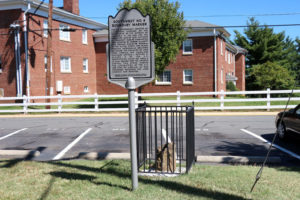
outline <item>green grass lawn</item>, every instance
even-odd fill
[[[254,192],[249,193],[257,172],[259,168],[254,166],[221,166],[195,165],[190,172],[190,173],[171,178],[155,177],[139,177],[139,188],[133,192],[131,190],[130,161],[93,161],[81,160],[50,162],[38,162],[13,160],[9,161],[0,161],[0,176],[1,180],[0,189],[0,199],[6,200],[11,199],[83,199],[143,199],[147,200],[151,199],[204,199],[225,200],[262,199],[269,200],[278,199],[283,200],[300,199],[300,168],[290,168],[286,167],[272,168],[265,168],[261,179],[256,186]]]

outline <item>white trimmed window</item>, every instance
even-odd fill
[[[70,41],[70,32],[68,31],[64,31],[70,29],[70,28],[69,26],[64,24],[60,24],[59,27],[59,36],[60,40],[69,41]]]
[[[230,57],[231,53],[229,52],[228,52],[228,64],[231,64],[230,58],[232,57]]]
[[[47,59],[47,55],[46,56],[45,54],[44,59],[45,72],[47,72],[47,67],[48,69],[47,64],[48,66],[47,62],[48,64]]]
[[[89,90],[88,86],[84,86],[84,93],[88,93],[89,91]]]
[[[48,37],[48,20],[44,20],[43,23],[43,27],[44,31],[43,29],[43,35],[44,37]]]
[[[0,73],[2,73],[2,56],[0,54]]]
[[[84,44],[88,44],[87,35],[87,30],[83,29],[85,30],[82,30],[82,43]]]
[[[88,59],[84,58],[86,59],[83,59],[83,71],[84,73],[88,73]]]
[[[193,82],[193,70],[189,69],[185,69],[183,72],[183,83],[186,84],[192,84]]]
[[[183,44],[183,54],[192,54],[193,50],[192,39],[188,39],[184,41]]]
[[[61,57],[60,60],[60,66],[61,72],[65,72],[70,73],[71,71],[71,58],[69,57]]]
[[[223,40],[221,38],[221,43],[220,47],[221,55],[223,55]]]
[[[46,54],[44,57],[44,60],[45,72],[47,72],[48,66],[48,59]],[[53,72],[52,67],[52,60],[51,58],[50,67],[50,71]]]
[[[64,94],[71,94],[71,91],[70,86],[64,86]]]
[[[225,61],[227,61],[227,51],[225,49]]]
[[[223,84],[223,68],[222,66],[221,73],[221,84]]]
[[[171,84],[171,71],[169,70],[165,70],[164,72],[158,75],[157,76],[156,84]]]

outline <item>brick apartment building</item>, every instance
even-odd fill
[[[231,35],[222,27],[199,21],[186,21],[186,27],[191,27],[191,31],[188,36],[188,40],[184,41],[175,62],[167,66],[163,74],[158,75],[154,81],[142,87],[141,92],[145,93],[150,92],[174,92],[178,91],[185,92],[208,92],[226,90],[226,83],[232,81],[239,90],[245,90],[245,54],[248,52],[244,49],[226,42],[225,38]],[[97,70],[97,90],[99,94],[103,94],[126,93],[126,90],[116,85],[109,83],[106,76],[106,59],[105,46],[108,41],[107,34],[107,30],[101,30],[94,33],[95,42]]]
[[[28,2],[24,0],[0,0],[0,96],[15,96],[19,95],[42,96],[46,95],[46,71],[49,67],[51,71],[51,86],[50,90],[52,95],[61,94],[81,95],[86,94],[108,94],[127,93],[127,91],[119,86],[112,84],[107,81],[106,71],[107,67],[105,47],[108,41],[107,26],[83,17],[79,15],[78,0],[64,0],[64,8],[53,8],[52,57],[50,64],[48,64],[46,52],[47,46],[47,33],[48,23],[47,19],[48,13],[48,5],[36,0]],[[175,62],[170,64],[162,74],[157,76],[155,81],[142,87],[142,92],[174,92],[178,90],[182,92],[194,92],[226,90],[226,82],[233,81],[239,90],[245,90],[245,49],[229,44],[224,40],[231,35],[222,27],[198,21],[187,21],[186,26],[191,28],[188,38],[183,44]],[[16,64],[15,39],[14,35],[10,28],[11,24],[20,24],[20,45],[21,49],[20,66]],[[26,19],[28,32],[28,64],[30,79],[29,89],[25,67],[25,60],[24,19]],[[63,29],[76,30],[73,32],[63,31]],[[21,76],[17,80],[19,66]],[[21,84],[21,95],[19,88]]]
[[[47,62],[47,42],[48,34],[46,29],[48,28],[48,5],[38,0],[31,1],[19,0],[0,0],[0,84],[0,96],[18,96],[28,94],[28,89],[31,96],[44,96],[46,93],[46,72],[47,68],[51,68],[51,86],[50,90],[51,94],[55,95],[59,93],[64,94],[93,94],[97,92],[96,85],[96,56],[93,35],[97,30],[107,29],[106,25],[90,20],[79,15],[79,4],[78,0],[64,0],[64,8],[53,8],[52,37],[52,57],[51,62]],[[20,40],[19,44],[21,48],[20,59],[21,78],[17,79],[18,62],[16,59],[14,34],[10,28],[11,24],[15,24],[20,25]],[[30,80],[29,88],[27,88],[27,77],[25,69],[25,49],[24,26],[27,24],[28,34],[28,61]],[[21,86],[21,94],[17,86]],[[68,29],[74,31],[62,31]]]

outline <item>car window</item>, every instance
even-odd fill
[[[298,108],[295,113],[296,113],[296,115],[300,116],[300,108]]]

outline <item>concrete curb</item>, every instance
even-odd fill
[[[211,163],[238,164],[259,163],[263,163],[265,158],[266,157],[256,156],[246,156],[248,157],[242,156],[196,156],[196,162],[203,163]],[[130,153],[119,153],[99,152],[81,152],[78,157],[78,158],[83,159],[95,160],[99,159],[100,160],[121,159],[130,159]],[[269,158],[266,163],[273,164],[277,164],[282,162],[281,158],[279,157],[269,157]]]
[[[14,156],[23,157],[25,158],[30,156],[31,157],[36,157],[40,155],[40,152],[35,150],[0,150],[0,156]]]
[[[265,157],[259,156],[218,156],[197,156],[196,161],[196,162],[211,163],[231,163],[233,164],[238,163],[242,164],[253,163],[263,163],[265,159]],[[269,157],[267,161],[267,163],[272,164],[277,164],[282,162],[281,158],[279,157]]]
[[[80,154],[79,152],[78,158],[84,159],[95,160],[99,159],[100,160],[120,159],[130,159],[130,153],[118,153],[100,152],[81,152]]]
[[[259,163],[263,163],[265,158],[266,157],[258,156],[205,156],[201,155],[201,156],[197,155],[199,156],[196,156],[196,162],[200,163],[204,163],[227,164],[238,164]],[[130,153],[122,153],[102,152],[80,152],[77,158],[79,159],[98,160],[109,160],[120,159],[129,160],[130,158]],[[0,156],[6,156],[26,158],[31,157],[36,157],[40,155],[40,151],[34,150],[0,150]],[[282,162],[282,158],[274,156],[269,158],[267,161],[268,164],[278,164]]]

